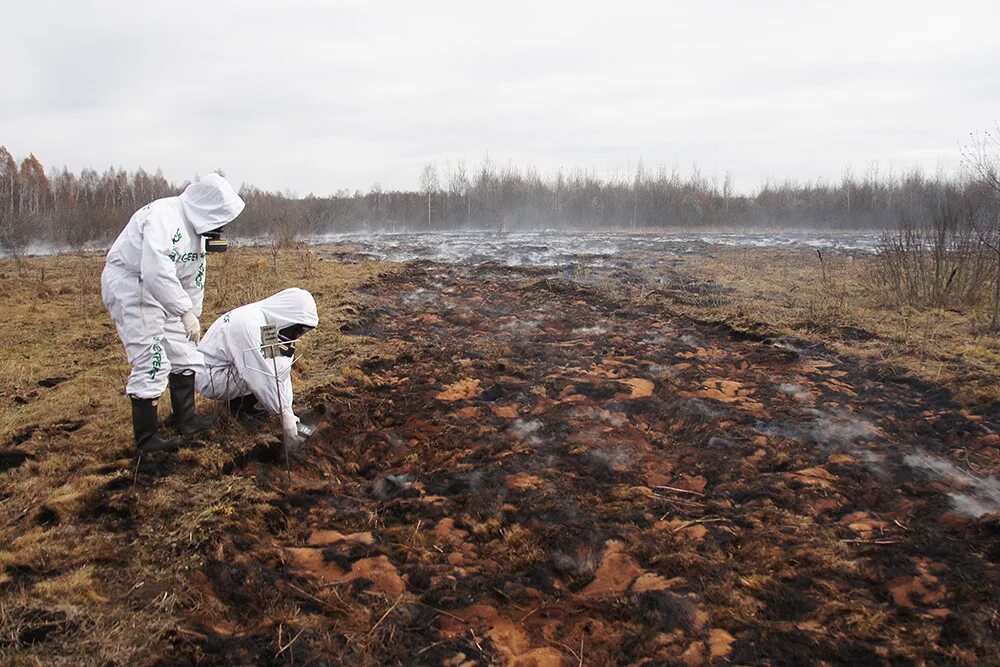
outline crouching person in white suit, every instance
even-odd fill
[[[175,424],[181,435],[191,435],[211,427],[215,418],[195,415],[194,374],[202,367],[202,356],[196,347],[202,331],[198,319],[202,311],[206,273],[206,252],[221,251],[227,246],[221,236],[222,228],[234,220],[244,208],[244,202],[224,178],[213,173],[188,186],[181,195],[156,200],[135,213],[108,252],[102,276],[102,296],[124,345],[131,368],[126,390],[131,399],[134,435],[139,454],[155,451],[176,451],[178,443],[175,439],[165,440],[158,436],[157,401],[169,384]]]
[[[265,410],[273,414],[280,414],[284,442],[291,447],[300,444],[303,439],[298,432],[299,420],[293,410],[293,393],[290,374],[294,353],[294,341],[319,324],[315,300],[307,290],[291,287],[258,302],[236,308],[215,321],[205,334],[199,346],[204,358],[204,367],[196,374],[196,386],[199,393],[206,397],[228,402],[232,411],[240,411],[253,415],[257,402]],[[265,325],[274,325],[283,344],[277,357],[277,382],[274,361],[265,357],[261,348],[261,328]]]

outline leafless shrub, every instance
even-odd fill
[[[922,220],[904,219],[896,229],[884,232],[877,250],[877,261],[872,264],[869,277],[872,287],[881,292],[889,303],[922,308],[968,310],[988,303],[995,287],[994,259],[979,230],[985,211],[983,198],[972,191],[951,193],[938,204],[929,217]]]
[[[821,270],[820,289],[816,292],[815,296],[807,301],[806,305],[810,318],[820,324],[831,326],[840,326],[846,323],[848,310],[847,304],[849,293],[848,283],[843,280],[841,275],[831,266],[830,262],[821,249],[815,249]]]
[[[994,265],[994,285],[991,330],[1000,331],[1000,123],[993,130],[971,135],[971,143],[963,148],[962,153],[966,166],[988,194],[991,206],[983,221],[976,225],[976,230],[979,240],[992,254]]]

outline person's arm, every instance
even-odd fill
[[[142,221],[142,252],[140,266],[140,275],[143,286],[171,317],[179,317],[191,311],[193,307],[192,300],[183,287],[177,275],[172,237],[173,231],[159,221],[155,213]]]

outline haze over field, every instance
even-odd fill
[[[479,3],[193,3],[58,3],[48,0],[6,5],[0,59],[5,65],[5,84],[0,91],[0,140],[16,157],[34,153],[47,165],[162,169],[167,180],[179,182],[222,166],[234,180],[263,188],[326,195],[341,189],[414,189],[423,164],[464,161],[476,165],[487,152],[496,164],[534,165],[543,173],[587,168],[602,177],[633,172],[638,161],[721,176],[730,171],[737,191],[753,191],[765,180],[839,180],[848,164],[859,174],[877,162],[884,171],[953,169],[960,162],[957,147],[972,132],[993,126],[1000,103],[998,80],[1000,6],[996,2],[692,3]]]

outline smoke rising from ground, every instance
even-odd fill
[[[948,493],[957,512],[974,517],[979,517],[988,513],[1000,512],[1000,481],[992,477],[976,477],[945,460],[922,452],[905,456],[903,460],[906,465],[916,470],[920,470],[929,476],[959,489]]]

